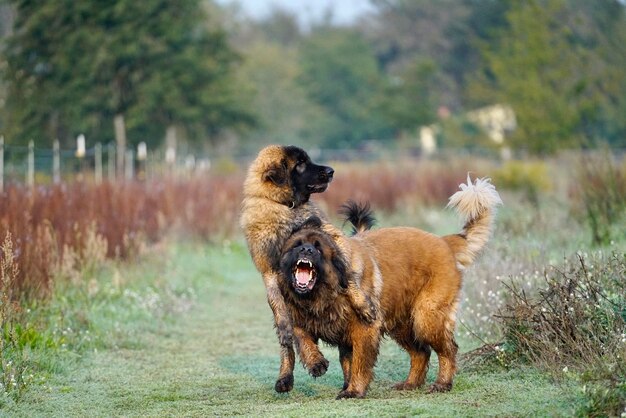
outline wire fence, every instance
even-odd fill
[[[25,184],[33,188],[37,184],[57,184],[65,181],[80,180],[89,180],[98,184],[104,181],[144,180],[161,175],[187,175],[200,171],[207,171],[210,167],[210,159],[193,155],[177,155],[175,148],[148,150],[145,143],[140,143],[136,150],[126,149],[119,152],[114,142],[104,145],[98,143],[89,149],[79,141],[76,149],[62,149],[58,141],[54,141],[53,148],[35,147],[33,140],[26,146],[5,144],[4,138],[0,136],[0,193],[9,184]]]
[[[201,156],[187,152],[185,146],[178,149],[171,147],[149,150],[144,142],[140,143],[136,149],[126,149],[119,153],[115,143],[97,144],[90,148],[85,147],[84,137],[77,139],[77,147],[73,149],[61,148],[58,141],[54,141],[52,148],[37,147],[32,140],[27,146],[7,144],[0,135],[0,192],[9,184],[25,184],[33,188],[37,184],[56,184],[67,181],[80,180],[92,181],[98,184],[104,181],[115,181],[144,180],[165,176],[187,176],[208,171],[211,167],[211,160],[205,155]],[[419,147],[400,149],[392,145],[394,140],[364,142],[360,147],[351,149],[327,149],[315,147],[305,147],[313,160],[321,162],[340,161],[359,161],[366,162],[404,158],[419,158],[425,155]],[[216,165],[218,170],[233,171],[231,166],[244,167],[254,158],[254,152],[241,150],[228,156],[228,163],[218,158]]]
[[[5,144],[4,137],[0,136],[0,193],[9,184],[25,184],[30,187],[40,184],[54,184],[77,180],[91,181],[98,184],[104,181],[124,181],[137,180],[141,181],[165,176],[188,177],[197,174],[205,174],[211,167],[211,161],[207,156],[189,153],[185,147],[178,150],[173,147],[150,149],[142,142],[134,149],[124,149],[119,153],[115,143],[97,144],[90,148],[85,147],[84,137],[81,144],[80,137],[76,149],[61,148],[58,141],[54,141],[52,148],[38,147],[31,141],[27,146]],[[419,145],[399,147],[390,140],[373,140],[362,144],[359,148],[345,149],[328,149],[312,147],[306,147],[311,159],[320,162],[353,162],[396,161],[400,159],[420,160],[426,158],[442,159],[451,161],[466,158],[504,161],[511,158],[519,159],[529,158],[524,152],[506,156],[491,148],[453,149],[437,149],[433,152],[426,152]],[[215,164],[217,170],[232,172],[237,167],[245,167],[254,157],[254,152],[243,153],[229,155],[227,163],[218,158]],[[610,152],[618,160],[626,159],[626,149],[611,148]],[[591,154],[599,150],[568,150],[576,155]],[[561,154],[569,152],[564,149]]]

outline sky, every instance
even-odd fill
[[[353,22],[360,15],[373,9],[368,0],[310,0],[306,1],[298,0],[217,0],[217,3],[225,5],[239,4],[244,12],[254,18],[261,18],[267,16],[271,10],[278,8],[294,12],[298,17],[300,22],[305,26],[313,21],[319,21],[324,15],[329,8],[333,11],[333,23],[340,24],[348,24]]]

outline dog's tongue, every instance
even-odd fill
[[[308,284],[309,281],[311,277],[309,269],[305,269],[299,268],[296,271],[296,279],[298,284],[303,286]]]

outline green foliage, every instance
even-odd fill
[[[423,60],[407,65],[400,76],[392,76],[388,82],[379,100],[377,111],[385,117],[387,123],[398,132],[411,132],[420,126],[432,123],[435,119],[435,111],[438,99],[434,97],[432,86],[436,81],[437,68],[436,63],[430,60]]]
[[[619,164],[611,154],[606,151],[596,155],[592,154],[584,157],[578,166],[575,175],[577,180],[576,185],[572,191],[574,200],[574,208],[575,214],[589,225],[592,236],[592,240],[595,245],[606,245],[617,239],[624,238],[626,232],[622,226],[626,223],[626,163]]]
[[[515,278],[507,287],[509,301],[499,314],[505,336],[503,351],[508,358],[527,361],[560,377],[572,372],[585,386],[586,402],[581,406],[583,414],[618,416],[626,407],[626,395],[623,383],[626,378],[626,367],[624,361],[626,353],[626,254],[614,253],[608,256],[598,253],[590,256],[579,254],[576,260],[550,272],[545,271],[543,284],[535,292],[524,290],[524,278]]]
[[[410,73],[415,71],[416,64],[421,65],[425,63],[434,69],[422,82],[426,82],[416,98],[411,91],[404,91],[401,86],[396,92],[397,97],[391,96],[390,102],[397,98],[400,106],[405,96],[413,98],[404,112],[415,110],[419,113],[422,106],[428,107],[431,116],[440,105],[456,111],[461,109],[460,94],[462,87],[462,74],[472,73],[472,65],[468,54],[463,54],[457,44],[470,38],[467,34],[458,35],[459,27],[464,26],[472,9],[479,10],[481,14],[486,13],[492,3],[502,2],[443,0],[436,1],[422,0],[386,0],[372,2],[377,12],[370,18],[372,24],[363,25],[359,28],[372,45],[379,64],[392,83],[392,87],[397,85],[396,80],[402,81],[407,90],[411,90],[411,78]]]
[[[501,0],[497,1],[487,0],[464,0],[456,2],[458,7],[460,3],[465,9],[464,18],[455,19],[448,27],[448,36],[451,43],[451,53],[445,57],[444,69],[458,85],[459,93],[459,100],[467,104],[471,103],[467,96],[469,92],[468,85],[474,76],[484,64],[480,51],[482,46],[487,45],[497,39],[497,32],[507,26],[505,15],[511,6],[512,0]]]
[[[552,16],[559,11],[555,2],[548,8],[540,6],[537,1],[531,2],[518,2],[507,14],[507,19],[510,26],[502,34],[500,43],[485,52],[485,58],[488,66],[487,83],[493,83],[496,102],[508,99],[516,114],[518,128],[511,140],[515,147],[535,153],[553,152],[561,146],[573,145],[576,114],[570,109],[570,104],[573,99],[573,85],[580,82],[575,68],[581,64],[567,43],[563,29]]]
[[[376,110],[376,101],[382,89],[382,79],[375,59],[370,48],[361,36],[351,29],[325,28],[316,31],[302,45],[300,51],[302,74],[300,80],[310,99],[323,110],[323,114],[309,125],[308,138],[321,138],[323,145],[333,147],[350,147],[368,139],[388,137],[390,130]]]
[[[492,155],[496,155],[497,149],[497,144],[492,140],[488,136],[480,126],[464,117],[455,117],[453,116],[439,121],[437,135],[438,145],[443,148],[458,149],[464,149],[477,152],[484,152],[490,150]]]
[[[511,149],[545,155],[563,148],[594,147],[605,141],[613,147],[626,147],[626,6],[620,0],[507,0],[373,1],[374,12],[350,26],[333,27],[329,18],[304,31],[293,13],[276,9],[260,21],[233,15],[235,8],[222,8],[211,1],[191,0],[180,4],[155,0],[140,3],[126,0],[98,4],[91,2],[28,2],[12,0],[3,3],[0,25],[11,23],[9,7],[17,13],[12,35],[0,39],[2,78],[0,85],[0,129],[10,143],[24,143],[32,138],[40,145],[57,137],[69,147],[78,133],[85,133],[89,142],[113,140],[113,118],[123,115],[130,145],[144,140],[152,147],[159,144],[167,129],[192,142],[237,140],[246,153],[266,143],[280,142],[321,147],[357,147],[372,139],[391,140],[412,135],[420,126],[441,123],[443,144],[475,149],[491,148],[461,117],[437,121],[438,108],[460,116],[476,108],[499,103],[514,109],[518,128],[506,139]]]
[[[552,153],[561,148],[576,147],[602,138],[620,141],[617,131],[623,132],[623,121],[612,112],[626,109],[623,98],[626,85],[626,74],[617,68],[623,68],[625,55],[617,52],[622,49],[626,34],[623,28],[626,18],[623,6],[618,6],[612,1],[603,1],[600,10],[613,6],[614,16],[606,15],[596,21],[587,17],[584,25],[578,24],[583,17],[572,3],[559,0],[535,0],[530,2],[514,1],[506,14],[507,25],[498,29],[491,40],[481,43],[485,68],[470,87],[470,96],[476,102],[498,102],[511,104],[516,114],[518,127],[511,138],[511,144],[516,148],[536,154]],[[611,38],[601,35],[599,28],[604,24],[611,25]],[[622,46],[611,47],[615,41],[612,36],[621,39]],[[609,93],[609,83],[617,94]]]
[[[131,142],[158,143],[169,125],[184,127],[193,138],[214,135],[224,129],[253,121],[236,96],[230,75],[237,57],[227,43],[225,33],[217,28],[209,29],[199,0],[187,1],[181,4],[154,0],[139,3],[127,0],[119,0],[105,4],[89,2],[11,2],[16,10],[15,32],[7,41],[4,53],[7,63],[3,76],[8,85],[5,122],[9,141],[23,143],[32,137],[50,143],[56,137],[67,143],[82,131],[90,141],[110,141],[113,137],[113,119],[115,115],[125,115]]]
[[[551,190],[552,186],[547,164],[542,161],[523,161],[513,160],[505,163],[498,169],[493,172],[492,175],[494,182],[499,188],[513,190],[522,192],[528,200],[536,206],[538,203],[540,193]]]
[[[246,138],[252,154],[256,152],[263,143],[273,143],[277,142],[288,143],[304,146],[311,145],[304,136],[304,131],[308,129],[313,131],[315,127],[311,122],[320,118],[323,111],[309,99],[305,90],[298,82],[301,72],[298,52],[296,48],[266,41],[261,38],[247,46],[243,52],[246,58],[239,69],[239,76],[241,88],[247,88],[254,92],[254,97],[252,105],[256,111],[258,122],[257,128],[247,133]]]
[[[622,381],[594,382],[587,383],[583,388],[585,399],[577,411],[577,416],[586,417],[621,416],[626,408],[626,379],[622,377]]]

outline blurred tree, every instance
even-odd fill
[[[436,119],[436,110],[438,103],[437,91],[431,87],[435,84],[437,70],[436,63],[430,60],[417,60],[411,64],[407,64],[399,75],[389,77],[386,88],[380,98],[377,111],[383,116],[388,124],[393,127],[396,135],[405,132],[415,132],[419,126],[432,124]]]
[[[8,138],[12,141],[25,141],[33,137],[50,143],[56,136],[66,143],[81,131],[92,141],[109,141],[114,137],[113,121],[116,120],[117,136],[125,134],[128,127],[131,143],[146,141],[154,145],[161,140],[167,128],[174,125],[194,133],[196,139],[212,135],[223,129],[252,122],[252,118],[238,101],[230,75],[238,57],[230,50],[223,31],[206,27],[206,17],[199,0],[191,0],[179,3],[156,0],[138,2],[131,0],[118,0],[111,2],[78,2],[63,0],[55,2],[10,0],[17,13],[15,31],[8,41],[4,54],[8,63],[2,74],[9,85],[6,105]]]
[[[544,2],[534,0],[526,2],[518,0],[506,14],[508,26],[498,32],[499,42],[487,44],[483,50],[486,66],[483,76],[473,87],[474,97],[482,97],[486,104],[496,102],[509,103],[516,113],[518,126],[511,139],[513,147],[536,153],[552,153],[561,147],[574,145],[579,141],[573,134],[577,116],[572,105],[578,93],[576,87],[581,81],[575,67],[582,64],[570,46],[565,28],[555,17],[564,10],[560,0],[548,0]]]
[[[369,18],[367,24],[363,24],[359,28],[372,47],[383,70],[391,77],[398,77],[403,80],[410,74],[416,72],[416,64],[430,62],[434,67],[430,77],[429,96],[437,99],[438,103],[433,103],[435,108],[442,105],[452,109],[459,109],[461,105],[460,98],[461,94],[448,69],[447,65],[454,47],[453,39],[449,34],[452,25],[465,21],[470,12],[470,8],[465,1],[453,0],[371,0],[377,12]]]
[[[258,28],[259,30],[269,42],[276,43],[285,46],[292,46],[300,40],[301,32],[297,16],[288,10],[283,10],[279,8],[275,8],[270,12],[269,16],[258,23]]]
[[[511,139],[514,147],[538,154],[553,152],[561,148],[581,145],[605,135],[609,126],[623,131],[623,116],[610,115],[611,111],[624,110],[625,81],[624,76],[624,7],[616,1],[603,0],[586,7],[614,10],[600,18],[585,16],[582,21],[575,3],[558,0],[541,0],[523,1],[514,1],[506,14],[507,25],[496,31],[495,42],[481,44],[484,61],[484,69],[470,87],[469,94],[476,104],[500,102],[510,104],[516,113],[518,126]],[[596,36],[610,27],[610,35]]]
[[[320,27],[308,39],[304,40],[300,48],[302,72],[301,81],[310,99],[324,111],[318,119],[309,121],[308,128],[305,133],[312,139],[321,138],[324,146],[337,147],[353,146],[362,140],[388,138],[393,131],[377,109],[377,104],[384,86],[384,82],[372,50],[357,32],[352,29]]]
[[[246,58],[240,70],[241,85],[247,85],[255,92],[253,105],[256,110],[259,123],[256,129],[247,133],[246,138],[251,147],[258,148],[260,144],[274,143],[278,142],[299,145],[314,145],[304,137],[304,133],[311,120],[318,120],[323,111],[310,100],[304,88],[298,81],[301,74],[298,51],[294,48],[285,46],[281,43],[271,42],[260,38],[257,42],[247,46],[244,51]]]
[[[585,64],[577,70],[585,73],[585,77],[579,88],[581,95],[579,103],[577,104],[580,115],[576,130],[585,138],[585,145],[594,145],[600,142],[606,142],[617,147],[626,147],[626,84],[626,3],[618,0],[598,0],[591,2],[580,0],[571,0],[566,22],[571,32],[571,42],[583,54],[581,61]]]
[[[450,52],[443,57],[442,69],[452,78],[459,92],[459,101],[463,107],[467,106],[467,83],[483,65],[483,58],[480,51],[482,46],[497,42],[498,30],[507,27],[506,13],[510,8],[511,0],[460,0],[468,12],[465,17],[451,21],[445,33],[450,40],[451,46]]]

